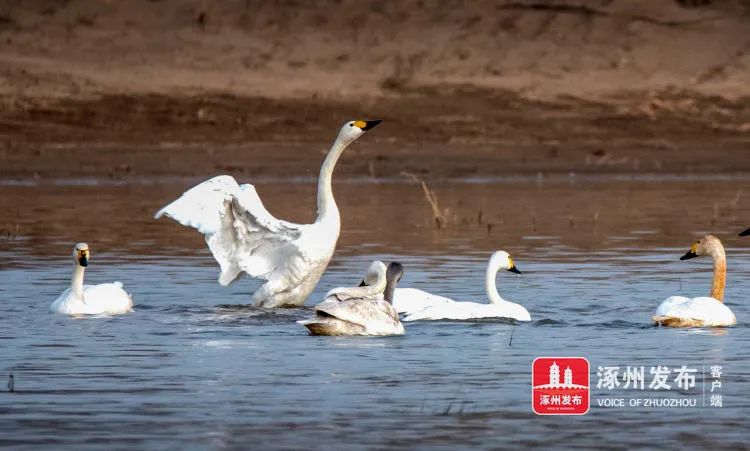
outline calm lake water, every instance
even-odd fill
[[[452,450],[462,445],[483,448],[554,445],[592,447],[746,447],[750,401],[750,308],[750,240],[735,236],[750,225],[750,193],[746,179],[592,179],[580,178],[457,182],[432,185],[450,225],[437,231],[418,184],[337,179],[334,189],[342,211],[343,230],[335,257],[306,308],[264,311],[244,307],[258,283],[246,278],[225,289],[215,282],[219,272],[200,235],[167,219],[151,220],[153,213],[196,181],[78,183],[0,186],[0,401],[0,445],[16,449],[105,448],[175,449],[266,448],[434,448]],[[483,279],[487,258],[496,249],[508,250],[523,273],[521,279],[503,272],[498,281],[502,295],[526,306],[534,320],[529,324],[433,322],[407,323],[405,337],[312,337],[294,321],[310,316],[310,308],[330,287],[357,284],[371,259],[402,261],[407,272],[401,284],[464,300],[485,301]],[[741,325],[726,329],[673,330],[651,327],[649,320],[657,304],[671,294],[708,295],[711,279],[711,260],[678,261],[695,238],[710,231],[725,241],[729,264],[727,302]],[[531,363],[538,356],[585,356],[591,363],[591,411],[582,417],[541,417],[531,413]],[[135,298],[136,312],[125,316],[76,319],[47,313],[49,305],[69,283],[72,246],[76,241],[88,241],[93,253],[87,283],[121,280]],[[597,388],[597,366],[645,366],[647,386],[651,365],[698,368],[696,387],[684,393]],[[270,180],[256,185],[268,208],[278,216],[304,222],[314,215],[314,185],[304,180],[291,183]],[[697,400],[697,406],[664,408],[599,407],[596,400],[664,396]],[[721,364],[723,407],[711,407],[703,371]],[[15,374],[15,393],[4,391],[8,374]]]

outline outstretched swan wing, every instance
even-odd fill
[[[204,234],[207,243],[214,257],[221,267],[220,284],[227,285],[236,279],[243,271],[254,277],[268,280],[274,271],[300,251],[291,243],[299,237],[303,226],[276,219],[264,207],[253,185],[247,184],[239,186],[231,176],[218,176],[196,186],[184,193],[181,197],[157,212],[156,218],[166,215],[183,225],[192,227]]]

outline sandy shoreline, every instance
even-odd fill
[[[60,4],[38,1],[0,6],[0,178],[25,180],[82,177],[125,179],[136,177],[193,176],[227,173],[245,177],[314,176],[341,123],[352,118],[381,118],[385,122],[342,157],[337,175],[383,177],[410,171],[429,179],[535,174],[606,173],[708,174],[750,172],[747,146],[750,141],[750,32],[743,23],[749,9],[741,2],[706,3],[598,1],[590,2],[450,2],[433,6],[410,1],[384,5],[380,2],[302,3],[288,9],[271,2],[96,2],[76,1]]]
[[[384,123],[347,152],[336,169],[339,176],[391,177],[407,171],[429,179],[513,175],[578,173],[583,174],[630,173],[701,174],[750,172],[750,158],[746,158],[750,134],[746,129],[750,110],[744,104],[710,99],[663,96],[639,105],[596,103],[574,99],[552,102],[528,101],[512,93],[458,87],[444,87],[407,93],[402,96],[368,99],[366,106],[350,103],[215,96],[121,96],[82,101],[29,102],[22,107],[0,112],[2,179],[86,177],[117,178],[159,176],[199,176],[221,172],[246,177],[295,177],[315,175],[342,121],[363,116],[383,119]]]

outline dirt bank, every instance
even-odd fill
[[[747,96],[750,92],[750,29],[747,25],[750,6],[744,1],[551,0],[531,1],[448,0],[384,2],[378,0],[256,1],[163,0],[122,2],[79,0],[7,0],[0,7],[0,94],[66,97],[105,93],[169,93],[188,91],[218,91],[244,96],[284,97],[317,94],[353,100],[363,95],[380,95],[402,85],[464,84],[517,91],[532,98],[568,95],[579,97],[606,96],[623,91],[650,91],[676,87],[728,97]]]
[[[171,97],[158,95],[105,97],[97,100],[26,104],[0,115],[0,131],[5,137],[0,157],[5,178],[92,176],[120,178],[160,175],[203,176],[219,172],[250,176],[314,176],[340,124],[347,118],[376,117],[385,120],[341,159],[338,175],[393,177],[405,170],[432,178],[547,173],[627,173],[636,172],[673,173],[750,172],[748,153],[750,110],[745,104],[715,99],[685,98],[679,95],[655,97],[643,103],[594,103],[574,99],[551,102],[530,101],[504,91],[446,87],[438,89],[406,92],[400,97],[383,97],[356,103],[339,103],[319,100],[246,98],[225,96]]]
[[[2,178],[98,176],[120,178],[157,175],[201,176],[219,171],[257,176],[314,175],[337,128],[345,120],[358,117],[382,117],[386,122],[342,159],[339,174],[385,176],[407,171],[435,177],[573,172],[650,172],[693,173],[750,171],[746,150],[750,134],[750,55],[747,2],[556,1],[540,2],[441,1],[369,2],[352,1],[276,2],[145,1],[141,2],[41,1],[6,1],[0,7],[0,172]]]

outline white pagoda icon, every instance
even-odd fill
[[[549,383],[541,385],[534,386],[534,388],[558,388],[562,389],[569,388],[589,388],[583,385],[573,384],[573,374],[571,368],[567,366],[563,373],[563,383],[560,383],[560,368],[554,360],[549,369]]]

